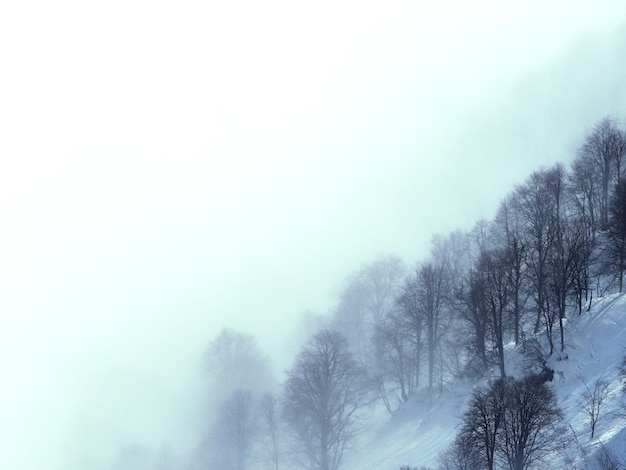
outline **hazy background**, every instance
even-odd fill
[[[197,411],[203,398],[201,355],[209,339],[225,324],[256,335],[280,372],[289,362],[290,341],[302,311],[327,312],[344,277],[379,254],[395,253],[411,264],[426,255],[431,234],[471,226],[479,217],[491,217],[501,198],[537,166],[571,159],[585,134],[603,115],[626,118],[626,4],[622,1],[296,2],[128,2],[5,2],[0,12],[0,469],[86,469],[108,464],[125,444],[159,446],[166,442],[183,452],[194,445],[203,423]]]

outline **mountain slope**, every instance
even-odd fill
[[[626,421],[625,402],[619,372],[626,350],[626,294],[617,294],[595,300],[590,310],[580,315],[572,314],[565,326],[565,352],[555,352],[548,361],[548,366],[555,371],[552,385],[564,414],[564,424],[566,429],[565,448],[545,463],[550,468],[592,468],[595,461],[594,453],[607,449],[623,462],[626,462]],[[463,412],[472,387],[486,383],[484,379],[477,382],[459,380],[451,384],[440,394],[432,398],[424,391],[416,394],[391,418],[382,410],[378,410],[363,427],[367,430],[354,450],[346,456],[344,468],[348,470],[388,470],[399,469],[401,465],[436,467],[438,455],[454,440],[460,416]],[[597,381],[606,382],[606,398],[603,403],[593,439],[590,438],[589,416],[585,412],[584,395],[589,388],[592,392]],[[512,376],[521,377],[526,371],[522,348],[509,345],[507,349],[507,369]],[[546,339],[540,335],[537,339],[541,342]]]

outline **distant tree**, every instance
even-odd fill
[[[426,341],[425,337],[426,324],[424,312],[420,299],[421,293],[417,276],[418,275],[414,274],[407,277],[402,286],[396,299],[396,309],[393,316],[397,319],[397,326],[401,334],[406,334],[410,345],[410,353],[413,358],[410,363],[413,369],[410,373],[412,380],[412,384],[407,384],[407,397],[410,392],[418,387],[420,382],[420,378],[423,348]]]
[[[616,277],[619,288],[619,292],[623,292],[623,286],[624,276],[626,269],[626,176],[623,176],[616,185],[609,209],[609,221],[607,229],[607,236],[608,240],[607,247],[610,272]]]
[[[567,308],[575,303],[578,307],[580,313],[582,309],[582,294],[581,289],[587,289],[587,274],[584,272],[589,254],[587,242],[584,232],[584,228],[574,220],[565,218],[561,221],[555,234],[554,248],[551,253],[548,262],[549,269],[548,292],[551,308],[549,312],[550,317],[545,323],[551,327],[555,323],[554,319],[558,318],[560,337],[560,347],[562,352],[565,348],[563,321],[566,317]],[[550,334],[547,339],[553,340]],[[551,351],[554,345],[551,343]]]
[[[261,435],[265,436],[268,456],[268,460],[274,470],[278,470],[282,452],[280,447],[281,439],[281,424],[280,419],[279,401],[277,396],[268,392],[261,397],[260,402]]]
[[[624,356],[622,360],[622,363],[619,368],[619,376],[620,380],[622,383],[622,390],[626,395],[626,356]]]
[[[197,464],[217,469],[243,469],[248,462],[258,427],[256,397],[275,384],[268,359],[262,352],[254,336],[242,333],[229,328],[224,328],[210,341],[203,357],[204,361],[203,365],[209,380],[209,396],[206,401],[209,413],[207,418],[210,423],[195,456]]]
[[[592,156],[586,154],[581,151],[578,156],[573,162],[571,166],[571,170],[568,175],[570,195],[572,201],[577,215],[583,223],[593,240],[594,240],[599,226],[598,222],[601,194],[599,179],[597,175]]]
[[[460,309],[457,287],[462,285],[467,279],[467,274],[475,263],[475,256],[479,250],[478,245],[469,231],[456,230],[446,235],[435,235],[432,240],[431,257],[430,265],[441,268],[443,284],[439,320],[438,332],[435,346],[437,379],[440,389],[447,379],[455,376],[467,370],[465,365],[473,345],[471,341],[467,341],[468,324],[464,315],[464,308]]]
[[[405,273],[405,268],[401,260],[394,256],[388,256],[379,259],[364,268],[361,272],[359,276],[363,285],[367,301],[366,304],[371,313],[372,318],[374,325],[380,324],[384,317],[393,307],[394,299]]]
[[[622,176],[622,160],[626,150],[626,138],[623,131],[619,127],[617,121],[607,116],[597,124],[586,138],[580,152],[591,161],[600,184],[599,212],[601,228],[607,227],[608,219],[608,213],[610,189],[613,181],[617,181]]]
[[[420,369],[419,364],[421,359],[422,327],[421,317],[414,318],[399,307],[397,311],[389,313],[376,330],[374,338],[377,354],[376,380],[380,396],[389,412],[393,413],[400,404],[406,402],[410,394],[415,390],[419,383],[419,375]]]
[[[335,470],[339,467],[346,444],[356,435],[355,426],[359,411],[368,403],[371,395],[371,384],[364,370],[359,366],[350,353],[346,339],[338,332],[326,329],[315,335],[309,343],[299,354],[294,365],[287,373],[287,379],[284,385],[283,406],[285,419],[301,447],[301,452],[306,456],[308,468],[318,470]]]
[[[352,351],[356,360],[367,367],[376,367],[375,350],[372,346],[372,340],[375,330],[379,327],[386,316],[394,307],[395,298],[405,274],[405,268],[401,260],[394,256],[384,256],[369,264],[365,265],[350,277],[340,294],[334,317],[333,328],[341,332],[349,342]]]
[[[501,377],[506,377],[504,357],[504,350],[507,315],[507,310],[510,306],[512,289],[510,283],[510,263],[509,252],[504,250],[495,250],[482,253],[477,269],[477,273],[482,283],[482,300],[484,304],[492,335],[492,340],[497,357],[496,362],[499,368]]]
[[[204,358],[206,368],[211,384],[212,399],[220,402],[230,396],[235,390],[248,388],[252,385],[257,392],[270,387],[273,382],[273,377],[268,359],[262,352],[254,336],[241,333],[229,328],[224,328],[208,345]]]
[[[434,264],[443,266],[446,276],[450,283],[456,283],[461,282],[465,275],[472,265],[472,257],[473,253],[472,240],[469,234],[465,231],[460,230],[456,230],[445,236],[435,235],[432,239],[431,258]]]
[[[172,448],[167,442],[163,442],[158,448],[152,448],[137,444],[126,444],[121,447],[111,467],[106,467],[110,470],[177,470],[183,468],[183,460],[174,452],[172,452]]]
[[[492,230],[492,223],[485,219],[480,219],[474,226],[469,233],[470,247],[470,260],[478,257],[480,253],[494,248],[491,234]]]
[[[488,366],[487,349],[486,343],[489,332],[489,319],[487,313],[487,307],[485,301],[485,288],[484,279],[479,274],[476,269],[471,269],[467,275],[465,280],[457,285],[454,289],[454,297],[450,305],[457,314],[465,325],[465,344],[470,356],[478,358],[484,371]]]
[[[220,407],[217,421],[212,432],[211,468],[230,470],[245,470],[248,466],[252,450],[258,435],[259,430],[253,394],[249,389],[239,389],[232,393],[230,397]]]

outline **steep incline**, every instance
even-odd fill
[[[553,386],[565,416],[565,425],[567,429],[566,448],[549,462],[550,468],[591,468],[595,460],[594,453],[604,446],[626,463],[626,414],[619,373],[619,368],[626,353],[626,294],[618,294],[595,300],[591,310],[579,316],[572,315],[565,327],[566,351],[553,354],[548,363],[555,371]],[[438,456],[454,439],[459,417],[463,412],[470,392],[474,386],[484,384],[486,380],[476,383],[458,381],[452,384],[441,394],[431,399],[427,392],[416,393],[392,418],[384,410],[377,410],[364,427],[365,431],[353,452],[346,455],[344,469],[349,470],[397,470],[402,465],[436,465]],[[587,387],[592,389],[598,379],[608,382],[608,395],[601,412],[594,439],[590,438],[589,419],[584,410],[583,395]],[[507,365],[510,375],[520,378],[524,373],[522,348],[507,347]]]

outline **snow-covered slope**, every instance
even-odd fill
[[[552,384],[564,414],[566,433],[566,450],[552,457],[548,468],[592,468],[595,461],[594,453],[602,448],[608,449],[623,462],[626,462],[626,420],[625,401],[619,374],[619,368],[626,353],[626,294],[618,294],[595,300],[591,310],[579,316],[572,314],[565,327],[566,351],[553,354],[547,364],[556,371]],[[460,416],[463,412],[472,387],[486,382],[474,383],[459,380],[449,385],[444,392],[431,398],[427,392],[416,393],[392,418],[383,410],[379,410],[368,421],[360,441],[354,450],[346,455],[344,468],[348,470],[397,470],[402,465],[436,467],[438,455],[454,440]],[[589,418],[584,409],[583,395],[588,388],[592,390],[598,380],[606,381],[608,394],[602,407],[594,438],[590,438]],[[510,344],[507,351],[507,366],[510,375],[519,377],[525,374],[521,347],[515,348]]]

